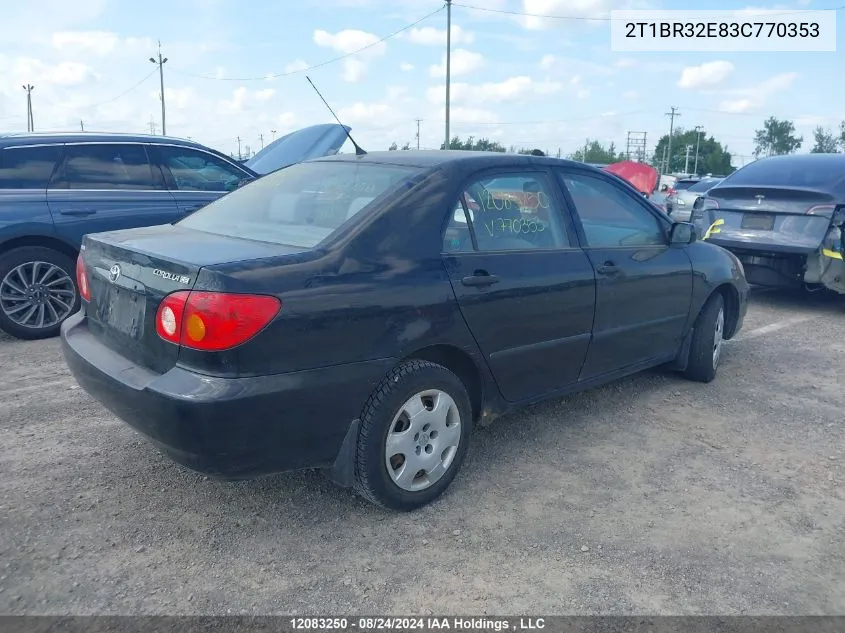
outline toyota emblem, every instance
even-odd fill
[[[121,270],[118,264],[114,264],[109,271],[109,280],[113,283],[117,281],[121,274]]]

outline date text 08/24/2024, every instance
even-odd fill
[[[488,617],[439,617],[435,616],[423,617],[379,617],[370,616],[357,618],[341,617],[297,617],[289,619],[290,631],[375,631],[386,630],[403,631],[418,630],[422,631],[433,630],[479,631],[540,630],[547,628],[545,618],[535,617],[494,618]]]

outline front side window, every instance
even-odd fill
[[[589,247],[612,247],[665,245],[666,239],[660,221],[637,200],[621,186],[590,175],[563,173],[561,177],[564,184],[573,200],[576,212],[580,219]]]
[[[176,189],[182,191],[200,191],[223,192],[234,191],[247,174],[223,160],[211,154],[189,148],[169,146],[159,146],[158,150],[163,166],[171,171]]]
[[[305,248],[313,248],[376,199],[397,187],[409,184],[419,174],[420,169],[370,163],[335,161],[322,161],[295,164],[267,175],[220,198],[179,222],[180,226],[211,233]]]
[[[155,179],[144,146],[140,144],[82,144],[66,146],[65,160],[50,185],[51,188],[106,190],[152,190],[161,188]]]
[[[32,147],[16,147],[0,150],[0,189],[45,189],[50,179],[60,154],[60,146],[36,146]]]
[[[561,218],[561,213],[545,173],[521,172],[478,178],[465,186],[451,214],[444,238],[443,248],[445,252],[461,252],[473,250],[467,219],[468,213],[478,250],[485,251],[556,249],[570,246]]]

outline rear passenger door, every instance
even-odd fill
[[[171,191],[176,201],[181,218],[237,188],[243,180],[252,178],[250,173],[231,163],[211,153],[199,149],[181,146],[160,144],[152,147],[154,159],[161,167],[167,188]]]
[[[41,144],[7,147],[0,150],[0,240],[38,233],[53,233],[53,224],[46,197],[47,184],[61,155],[61,145]]]
[[[57,232],[72,243],[79,244],[84,234],[171,223],[178,218],[175,201],[165,187],[159,170],[151,165],[145,145],[141,143],[81,143],[66,145],[63,158],[48,186],[47,199]]]
[[[504,397],[510,402],[519,402],[551,392],[577,381],[588,350],[594,313],[595,281],[590,261],[575,240],[573,228],[551,174],[543,170],[512,169],[478,174],[463,184],[459,199],[454,200],[444,239],[442,258],[464,318],[491,370]]]
[[[670,222],[660,217],[660,213],[634,191],[607,176],[573,169],[557,171],[569,196],[583,244],[596,272],[596,309],[593,338],[581,378],[588,380],[639,364],[671,357],[679,351],[689,313],[692,293],[692,263],[683,246],[670,246],[668,234]]]

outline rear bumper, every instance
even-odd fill
[[[201,375],[176,366],[164,374],[157,374],[130,362],[99,342],[88,329],[81,311],[64,321],[61,331],[62,348],[68,366],[80,386],[113,413],[149,439],[175,461],[193,470],[226,479],[237,479],[306,468],[327,468],[335,466],[346,436],[371,392],[394,363],[392,358],[278,375],[243,378],[225,378]]]

